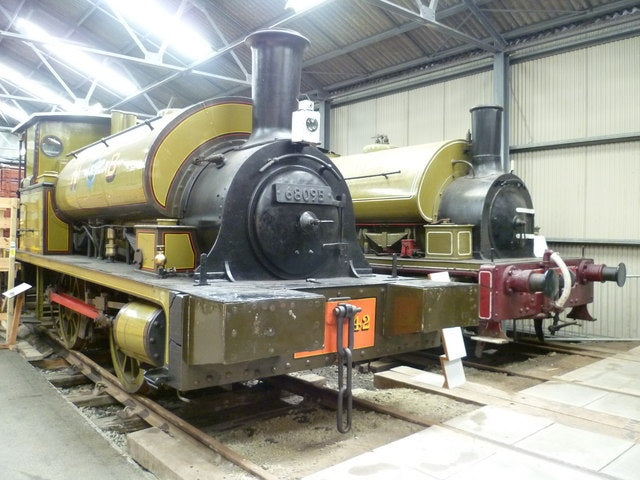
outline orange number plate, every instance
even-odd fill
[[[354,319],[354,349],[363,348],[374,346],[375,342],[375,324],[376,298],[364,298],[339,301],[325,302],[325,317],[324,348],[318,350],[298,352],[294,354],[294,358],[301,358],[337,352],[337,331],[336,318],[333,309],[342,303],[347,303],[359,307],[363,310],[357,313]],[[347,346],[348,338],[348,321],[343,326],[344,332],[343,339],[345,348]]]

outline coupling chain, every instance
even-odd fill
[[[353,368],[352,356],[354,344],[355,315],[362,310],[360,307],[346,303],[342,303],[333,309],[336,318],[337,336],[338,374],[338,394],[337,417],[337,428],[340,433],[346,433],[350,430],[352,421],[352,366]],[[347,347],[344,346],[344,329],[345,321],[347,324]]]

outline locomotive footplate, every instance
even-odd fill
[[[169,360],[174,377],[166,382],[175,388],[186,390],[241,381],[338,364],[345,368],[354,363],[371,360],[387,355],[424,349],[438,346],[441,327],[476,325],[477,285],[453,282],[435,282],[431,280],[373,275],[359,278],[340,278],[306,281],[272,282],[272,288],[256,288],[247,282],[237,282],[225,288],[226,293],[216,292],[214,283],[193,295],[178,295],[172,307],[184,311],[187,329],[170,331]],[[342,305],[351,305],[354,309],[351,329],[344,322],[341,330],[334,311]],[[345,343],[351,335],[354,341]],[[349,401],[346,392],[343,401]]]
[[[178,390],[185,391],[333,365],[348,357],[343,348],[348,348],[353,363],[371,360],[382,356],[439,346],[439,330],[445,327],[476,324],[477,285],[473,284],[375,275],[323,279],[231,282],[213,279],[208,285],[194,285],[192,276],[163,278],[138,270],[132,270],[129,265],[76,256],[40,256],[19,252],[19,258],[40,269],[39,275],[47,284],[63,277],[83,282],[84,293],[68,306],[82,316],[87,314],[72,307],[77,303],[90,308],[102,322],[98,327],[121,323],[117,340],[122,352],[140,360],[148,380],[155,384],[165,384]],[[117,314],[128,305],[140,310],[148,304],[158,316],[163,311],[166,324],[165,339],[153,338],[153,318],[141,323]],[[353,317],[353,345],[340,345],[334,309],[346,303],[360,310]],[[160,347],[156,368],[150,369],[148,358],[139,354],[149,346]],[[150,338],[139,340],[136,331]],[[345,339],[350,335],[345,326],[342,333]],[[77,295],[72,291],[62,291],[68,296]],[[139,326],[130,333],[127,326]]]

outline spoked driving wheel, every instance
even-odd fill
[[[125,390],[131,393],[143,393],[149,388],[144,378],[144,370],[141,366],[140,361],[134,358],[129,356],[120,349],[116,343],[113,332],[109,336],[111,357],[115,372]]]
[[[88,326],[88,319],[77,312],[60,304],[56,325],[58,335],[66,347],[70,349],[80,350],[86,344],[88,336],[85,331]],[[63,293],[70,295],[81,300],[84,296],[84,289],[79,280],[75,278],[67,277],[63,277],[60,287]]]
[[[59,337],[67,348],[71,349],[80,350],[85,345],[86,341],[85,339],[79,337],[79,333],[85,322],[80,314],[64,307],[60,306],[57,322],[57,329]]]

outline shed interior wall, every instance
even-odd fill
[[[361,153],[364,146],[371,144],[378,135],[386,135],[390,143],[397,146],[414,145],[465,137],[470,125],[469,109],[475,105],[492,103],[492,72],[488,71],[470,75],[401,92],[344,105],[331,109],[331,150],[342,155]]]
[[[523,178],[531,192],[536,210],[536,221],[543,235],[559,241],[557,248],[564,256],[579,256],[584,244],[586,256],[611,266],[624,261],[631,276],[640,274],[640,217],[636,210],[640,204],[640,141],[629,141],[576,147],[558,147],[511,154],[512,169]],[[625,39],[516,63],[511,66],[510,127],[512,146],[520,146],[640,133],[640,36]],[[332,110],[331,125],[332,151],[342,154],[358,153],[379,134],[387,134],[391,143],[400,146],[464,137],[470,125],[469,109],[475,105],[493,103],[492,72],[487,71],[359,102],[339,106]],[[597,285],[593,316],[602,320],[578,329],[566,329],[562,334],[584,334],[620,338],[628,337],[639,338],[640,279],[633,277],[623,289],[610,285]]]

